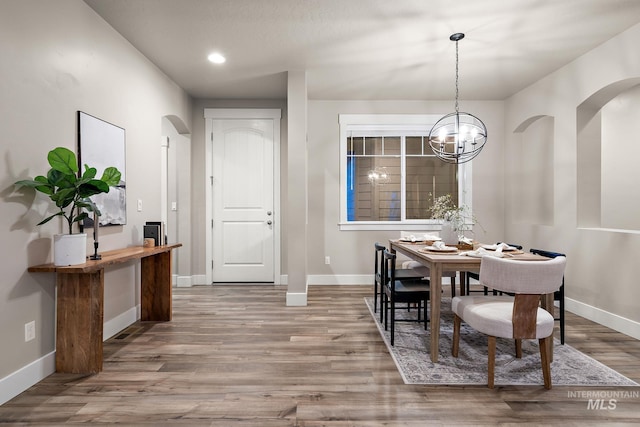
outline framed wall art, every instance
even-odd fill
[[[84,165],[88,164],[97,169],[97,175],[101,177],[106,167],[115,166],[121,173],[121,182],[116,186],[111,188],[109,193],[92,196],[93,200],[101,211],[99,222],[101,226],[126,224],[126,170],[125,129],[78,110],[78,148],[79,168],[84,172]],[[93,216],[84,220],[84,226],[93,227]]]

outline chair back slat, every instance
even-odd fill
[[[559,289],[562,284],[566,262],[566,258],[561,256],[549,260],[539,261],[524,261],[487,256],[482,259],[480,270],[480,283],[485,286],[503,292],[533,294],[547,294],[552,293]]]
[[[384,258],[382,278],[384,276],[383,285],[390,286],[391,289],[395,289],[395,274],[396,254],[392,253],[385,249],[384,252]]]
[[[536,339],[536,334],[537,312],[540,301],[540,295],[534,294],[516,294],[514,298],[514,304],[512,313],[513,333],[513,338],[518,339]]]
[[[386,249],[387,248],[377,242],[374,244],[375,248],[375,258],[374,273],[378,278],[379,276],[378,275],[382,273],[382,267],[384,260],[383,254]]]

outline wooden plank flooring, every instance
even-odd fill
[[[417,386],[404,384],[363,302],[372,290],[367,286],[310,286],[307,307],[285,307],[286,288],[267,285],[231,285],[174,289],[173,322],[138,322],[104,344],[104,371],[95,375],[54,374],[0,407],[0,424],[45,425],[119,423],[127,425],[262,426],[338,427],[356,426],[495,425],[603,425],[609,423],[628,425],[640,423],[640,387],[624,388],[555,387],[547,392],[542,386],[498,387],[492,391],[483,386]],[[640,383],[640,341],[567,313],[567,343]],[[604,408],[609,406],[609,393],[616,391],[634,392],[636,397],[616,398],[615,409],[588,408],[589,397],[576,395],[581,391],[604,394]]]

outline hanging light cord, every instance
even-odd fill
[[[458,40],[455,41],[456,47],[456,57],[455,78],[455,90],[456,88],[455,95],[455,112],[459,114],[458,98],[459,94],[458,81],[459,70],[458,61]]]

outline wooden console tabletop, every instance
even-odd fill
[[[129,247],[115,250],[100,252],[102,260],[88,260],[83,264],[68,266],[56,266],[52,263],[33,266],[28,268],[28,272],[40,272],[75,273],[84,273],[96,271],[107,266],[123,263],[130,260],[138,259],[169,251],[182,246],[182,244],[172,244],[174,245],[159,246],[147,248],[140,246]]]
[[[62,267],[51,264],[45,264],[27,268],[29,272],[45,272],[56,273],[57,294],[56,305],[56,371],[68,373],[96,373],[102,371],[103,357],[104,288],[104,268],[134,260],[141,259],[141,321],[170,321],[172,314],[172,286],[171,251],[183,244],[174,244],[149,248],[140,246],[102,252],[100,260],[89,260],[83,264]]]

